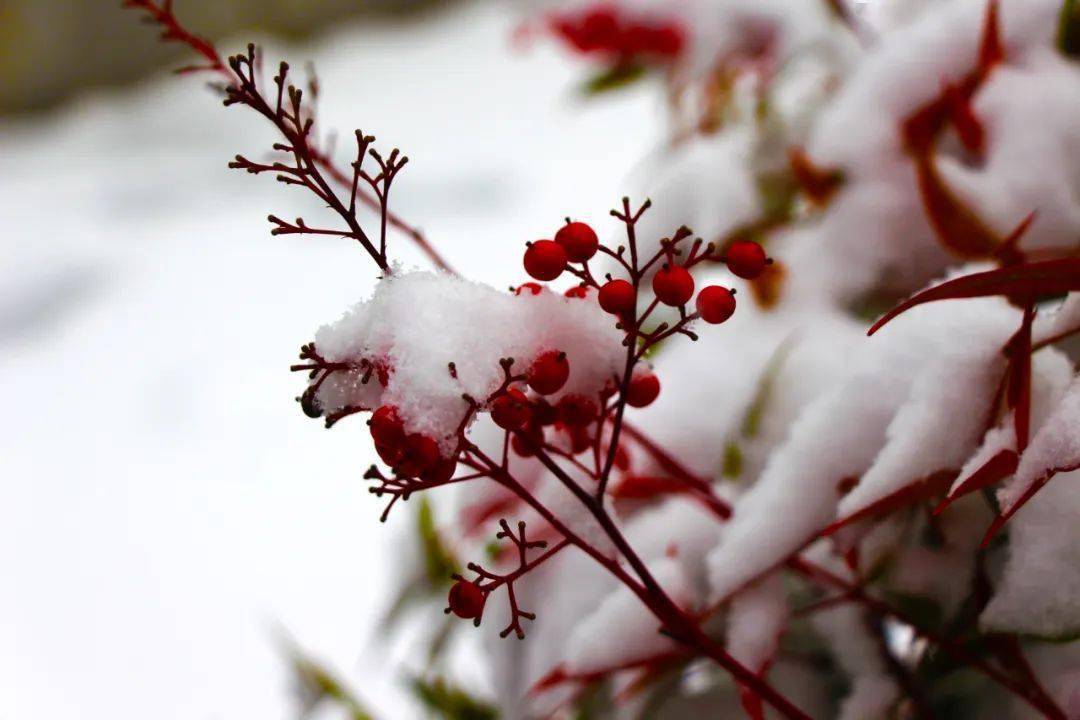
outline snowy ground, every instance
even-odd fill
[[[241,110],[226,111],[191,78],[162,77],[125,92],[84,98],[58,116],[0,125],[0,387],[7,404],[0,438],[0,718],[27,720],[70,718],[280,718],[292,716],[288,683],[274,639],[279,627],[356,682],[365,698],[388,718],[408,717],[390,658],[371,629],[389,597],[404,516],[384,527],[359,475],[372,456],[359,421],[328,432],[302,416],[293,400],[302,381],[286,371],[300,343],[371,289],[374,274],[362,251],[342,241],[269,237],[264,216],[271,211],[290,218],[311,209],[306,200],[268,180],[226,171],[225,162],[238,151],[257,157],[271,136]],[[509,47],[514,17],[493,5],[475,5],[413,28],[346,29],[311,48],[288,49],[295,68],[314,57],[325,91],[321,109],[324,127],[361,128],[414,158],[395,187],[398,211],[423,226],[458,268],[501,287],[522,280],[519,260],[524,241],[549,234],[565,214],[603,222],[627,171],[648,149],[660,116],[652,94],[641,89],[595,105],[577,103],[570,82],[582,71],[545,46],[523,54]],[[423,263],[401,240],[394,253],[406,263]]]

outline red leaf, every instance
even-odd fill
[[[1057,474],[1064,472],[1070,472],[1080,469],[1080,463],[1071,465],[1049,469],[1046,473],[1033,483],[1015,503],[1007,510],[995,518],[980,544],[980,549],[986,549],[995,536],[1008,521],[1021,508],[1044,486]]]
[[[741,685],[739,687],[739,697],[742,708],[750,720],[765,720],[764,707],[761,699],[753,690]]]
[[[1015,472],[1019,462],[1019,456],[1015,451],[1004,449],[996,454],[980,467],[972,473],[947,497],[935,508],[934,515],[939,514],[955,500],[1002,480]]]
[[[963,145],[970,151],[974,153],[982,153],[985,141],[985,131],[981,122],[975,114],[972,107],[971,96],[961,93],[953,86],[949,86],[947,90],[949,98],[949,117]]]
[[[998,5],[998,0],[989,0],[984,21],[983,34],[979,51],[977,73],[983,78],[998,64],[1004,60],[1005,54],[1000,32]]]
[[[947,490],[957,475],[957,470],[942,470],[915,481],[831,524],[821,532],[821,536],[828,536],[853,523],[863,519],[880,517],[896,510],[939,495]]]
[[[1002,295],[1025,305],[1030,305],[1042,298],[1056,296],[1080,289],[1080,258],[1064,258],[1041,262],[1016,265],[959,277],[923,291],[907,299],[882,316],[867,332],[871,336],[887,323],[899,315],[916,306],[935,301],[954,299],[976,298]]]
[[[1009,407],[1014,410],[1014,420],[1017,446],[1018,452],[1022,453],[1028,444],[1030,431],[1032,325],[1035,313],[1034,307],[1029,305],[1025,310],[1024,317],[1021,327],[1008,342],[1005,351],[1009,361],[1007,402]]]
[[[655,476],[628,475],[609,492],[614,499],[625,499],[646,500],[662,495],[684,493],[690,492],[690,488],[685,482],[671,477]]]
[[[977,214],[952,192],[938,172],[932,154],[929,148],[915,156],[915,166],[919,191],[927,217],[941,244],[953,254],[962,258],[989,258],[1002,243],[1002,239],[982,221]]]
[[[813,162],[802,147],[796,146],[788,149],[789,164],[797,183],[813,204],[820,206],[826,205],[841,185],[843,181],[843,174],[840,170],[818,168]]]

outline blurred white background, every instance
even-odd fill
[[[360,475],[372,458],[362,419],[327,431],[301,414],[294,400],[304,379],[287,371],[301,343],[372,288],[373,269],[365,254],[345,241],[269,236],[268,211],[290,219],[313,208],[299,192],[224,167],[238,151],[258,159],[274,137],[244,109],[224,109],[198,78],[161,75],[132,88],[80,97],[51,115],[0,121],[0,377],[6,409],[0,423],[0,717],[21,720],[89,718],[292,718],[289,675],[275,639],[280,630],[353,681],[362,697],[386,719],[412,716],[397,674],[409,647],[388,648],[372,629],[391,598],[403,561],[395,552],[409,526],[408,513],[379,525],[380,502],[368,494]],[[510,41],[518,17],[501,5],[477,3],[441,13],[419,25],[345,26],[311,46],[283,48],[271,40],[266,57],[285,54],[296,68],[313,58],[325,89],[320,108],[323,127],[372,132],[382,148],[401,147],[413,159],[395,186],[395,210],[420,225],[464,274],[502,287],[525,279],[519,262],[524,242],[549,234],[567,214],[604,224],[626,175],[659,135],[658,95],[643,87],[597,103],[581,102],[574,89],[583,69],[544,44],[523,52]],[[395,238],[392,254],[407,265],[425,265],[405,240]],[[241,48],[245,37],[221,43],[223,51]]]

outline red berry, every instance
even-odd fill
[[[528,399],[521,391],[511,388],[492,402],[491,416],[494,422],[500,427],[507,430],[518,430],[528,423],[532,414]]]
[[[514,294],[517,296],[527,293],[533,295],[538,295],[544,290],[543,286],[533,282],[528,282],[523,284],[514,290]]]
[[[399,416],[396,408],[392,406],[382,406],[374,411],[369,421],[370,432],[377,446],[382,446],[388,449],[400,447],[404,443],[405,435],[403,423]]]
[[[661,388],[660,383],[656,375],[651,373],[645,373],[632,378],[627,389],[625,398],[628,405],[637,408],[642,408],[648,406],[658,397]]]
[[[588,260],[596,254],[599,244],[598,236],[589,225],[581,222],[572,222],[559,229],[555,236],[555,242],[562,246],[569,260],[573,262],[583,262]]]
[[[542,398],[538,398],[532,406],[532,418],[537,426],[545,426],[552,425],[558,421],[559,414],[558,409]]]
[[[587,425],[568,425],[563,428],[569,435],[571,443],[571,453],[577,455],[591,448],[593,439],[591,434]]]
[[[456,582],[451,588],[448,595],[449,610],[459,617],[465,619],[473,619],[480,616],[484,608],[486,597],[482,590],[473,582],[462,579]]]
[[[541,354],[534,362],[527,374],[527,382],[532,389],[543,396],[555,393],[564,386],[568,378],[570,369],[565,353],[552,350]]]
[[[530,244],[524,255],[524,266],[527,273],[536,280],[547,281],[556,279],[564,271],[567,261],[567,254],[561,245],[551,240],[539,240]]]
[[[617,279],[609,281],[600,288],[598,298],[601,308],[607,312],[619,316],[633,312],[636,308],[636,292],[633,285],[625,280]]]
[[[394,469],[403,476],[412,477],[417,477],[434,468],[440,460],[440,455],[438,445],[432,438],[415,432],[407,437],[402,459]]]
[[[558,405],[560,419],[568,426],[574,426],[587,425],[597,418],[599,411],[596,403],[589,398],[579,394],[571,394],[562,398]]]
[[[392,467],[400,463],[404,453],[404,449],[403,444],[387,445],[376,443],[375,446],[377,453],[384,463]]]
[[[699,293],[696,302],[697,310],[702,319],[711,324],[720,324],[730,318],[736,309],[736,302],[733,291],[720,286],[708,286]]]
[[[587,299],[589,292],[589,287],[582,285],[578,285],[569,289],[564,293],[565,297],[573,299]]]
[[[653,290],[660,302],[673,307],[678,307],[687,303],[693,295],[694,287],[694,281],[692,276],[684,267],[666,264],[653,276],[652,283]]]
[[[511,439],[511,446],[514,452],[519,456],[525,458],[535,456],[536,448],[543,443],[543,433],[538,427],[534,427],[527,430],[522,433],[515,433]]]
[[[617,42],[619,31],[619,20],[614,7],[606,5],[599,5],[586,12],[579,22],[576,38],[579,49],[586,52],[613,49]]]
[[[439,459],[436,464],[422,473],[421,478],[428,482],[445,482],[450,480],[456,471],[457,465],[457,461],[455,458]]]
[[[725,262],[732,273],[741,278],[748,279],[754,279],[762,273],[768,261],[764,249],[756,242],[745,240],[731,242],[725,253]]]

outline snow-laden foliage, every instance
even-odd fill
[[[255,50],[224,63],[172,26],[169,8],[136,2],[228,76],[227,103],[255,108],[283,134],[288,162],[262,166],[238,157],[232,166],[305,187],[332,209],[344,228],[316,228],[271,217],[275,234],[337,235],[357,241],[383,275],[374,294],[302,347],[298,370],[310,374],[302,410],[328,424],[362,412],[382,463],[366,475],[389,510],[418,493],[448,486],[456,511],[422,533],[433,593],[446,594],[446,611],[481,627],[500,706],[513,718],[599,710],[606,717],[675,717],[692,705],[752,717],[1077,717],[1076,644],[1080,621],[1080,380],[1076,380],[1080,218],[1080,11],[1072,0],[879,0],[859,13],[844,0],[636,0],[541,3],[531,25],[593,66],[586,90],[599,95],[650,75],[663,81],[671,131],[628,183],[640,205],[625,197],[606,222],[553,221],[551,238],[523,244],[523,272],[537,280],[504,293],[443,273],[406,272],[388,259],[388,222],[448,269],[424,236],[387,211],[388,187],[406,159],[372,151],[373,139],[357,132],[358,159],[343,173],[318,151],[304,103],[279,70],[276,108],[257,84]],[[357,211],[357,196],[379,212],[378,233]],[[340,197],[322,173],[348,188]]]

